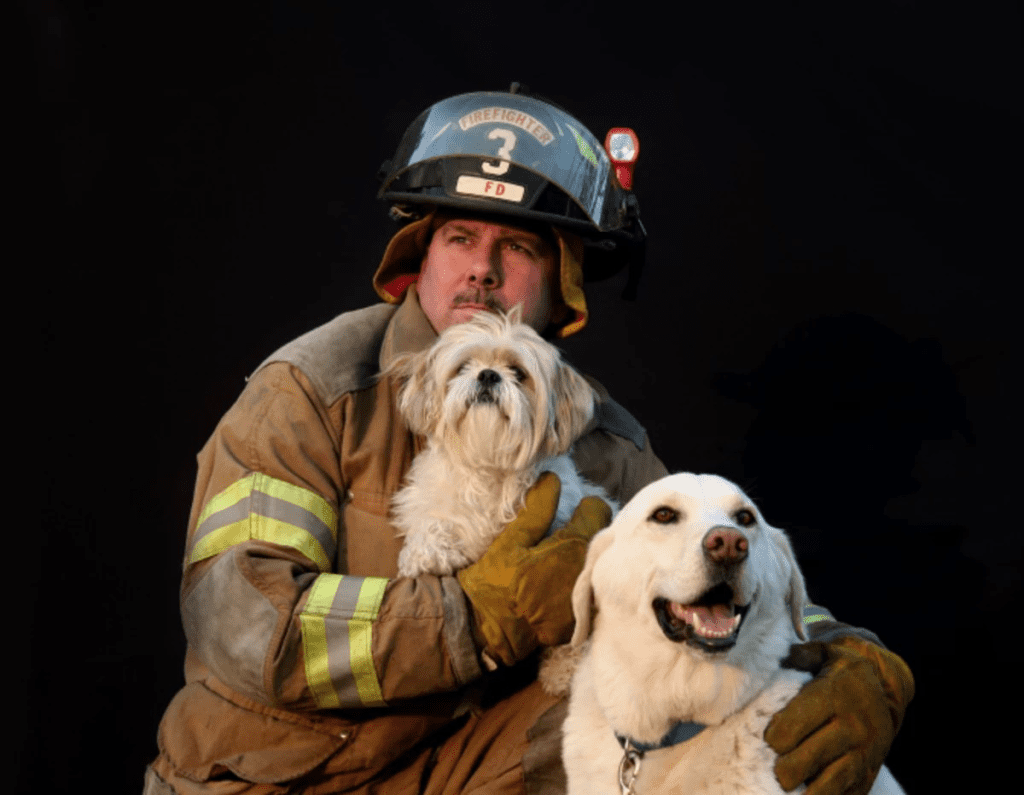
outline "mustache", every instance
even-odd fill
[[[479,304],[485,306],[488,310],[504,312],[505,308],[492,294],[477,290],[478,291],[469,291],[457,294],[453,300],[452,304],[454,308],[465,303]]]

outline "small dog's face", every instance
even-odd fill
[[[411,430],[445,446],[450,453],[474,465],[499,467],[506,470],[523,469],[536,459],[564,454],[582,432],[594,413],[595,395],[590,385],[560,358],[559,351],[520,321],[517,307],[506,316],[480,312],[471,321],[448,328],[428,351],[399,359],[391,368],[404,381],[399,394],[399,407]]]

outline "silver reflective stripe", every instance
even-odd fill
[[[323,572],[332,569],[337,547],[337,515],[330,503],[314,492],[260,473],[253,473],[233,484],[210,500],[200,516],[197,528],[190,541],[188,562],[193,563],[217,554],[237,544],[251,539],[267,541],[296,549],[314,561]]]
[[[335,708],[385,705],[372,657],[372,633],[388,581],[384,578],[320,574],[314,583],[300,617],[303,642],[304,664],[308,684],[319,706],[323,708]]]

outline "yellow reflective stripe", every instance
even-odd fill
[[[357,691],[362,702],[365,706],[383,705],[384,701],[373,663],[372,652],[372,622],[376,620],[387,583],[387,579],[377,578],[366,578],[362,585],[353,618],[349,623],[349,646],[351,667]]]
[[[307,681],[317,703],[322,708],[336,708],[341,706],[330,675],[326,623],[323,617],[329,612],[342,577],[335,574],[324,574],[317,577],[313,585],[305,608],[300,616],[301,629]]]
[[[257,473],[253,473],[232,484],[211,499],[204,508],[197,521],[197,527],[201,526],[209,516],[220,511],[228,508],[249,497],[253,487]]]
[[[329,570],[332,566],[337,540],[337,515],[329,502],[316,493],[261,473],[253,473],[231,485],[211,499],[199,516],[189,555],[190,564],[210,557],[249,539],[262,540],[294,548],[315,562],[321,570]]]
[[[318,576],[310,590],[306,605],[303,611],[304,614],[323,616],[327,615],[331,609],[340,584],[345,575],[326,573]]]
[[[388,580],[380,577],[366,577],[363,581],[353,615],[354,620],[373,621],[377,618]]]
[[[826,608],[811,604],[807,604],[804,609],[803,622],[806,625],[823,621],[835,621],[835,618],[828,612]],[[824,611],[822,612],[813,612],[815,611]]]
[[[196,541],[189,556],[189,562],[193,563],[218,554],[226,549],[250,539],[250,517],[241,521],[226,525]]]
[[[333,574],[320,574],[314,582],[300,617],[303,639],[304,664],[308,685],[319,707],[326,708],[361,706],[380,706],[385,704],[372,658],[372,626],[378,615],[388,580],[376,577],[363,578]]]
[[[248,540],[261,540],[296,549],[310,559],[322,570],[331,568],[332,563],[322,545],[306,531],[301,528],[256,514],[251,512],[247,519],[224,526],[197,541],[190,556],[191,563],[216,555],[231,547]]]

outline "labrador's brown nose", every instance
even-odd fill
[[[735,529],[723,527],[714,527],[705,535],[703,542],[704,554],[711,561],[719,565],[733,565],[742,561],[747,557],[749,546],[748,539]]]

